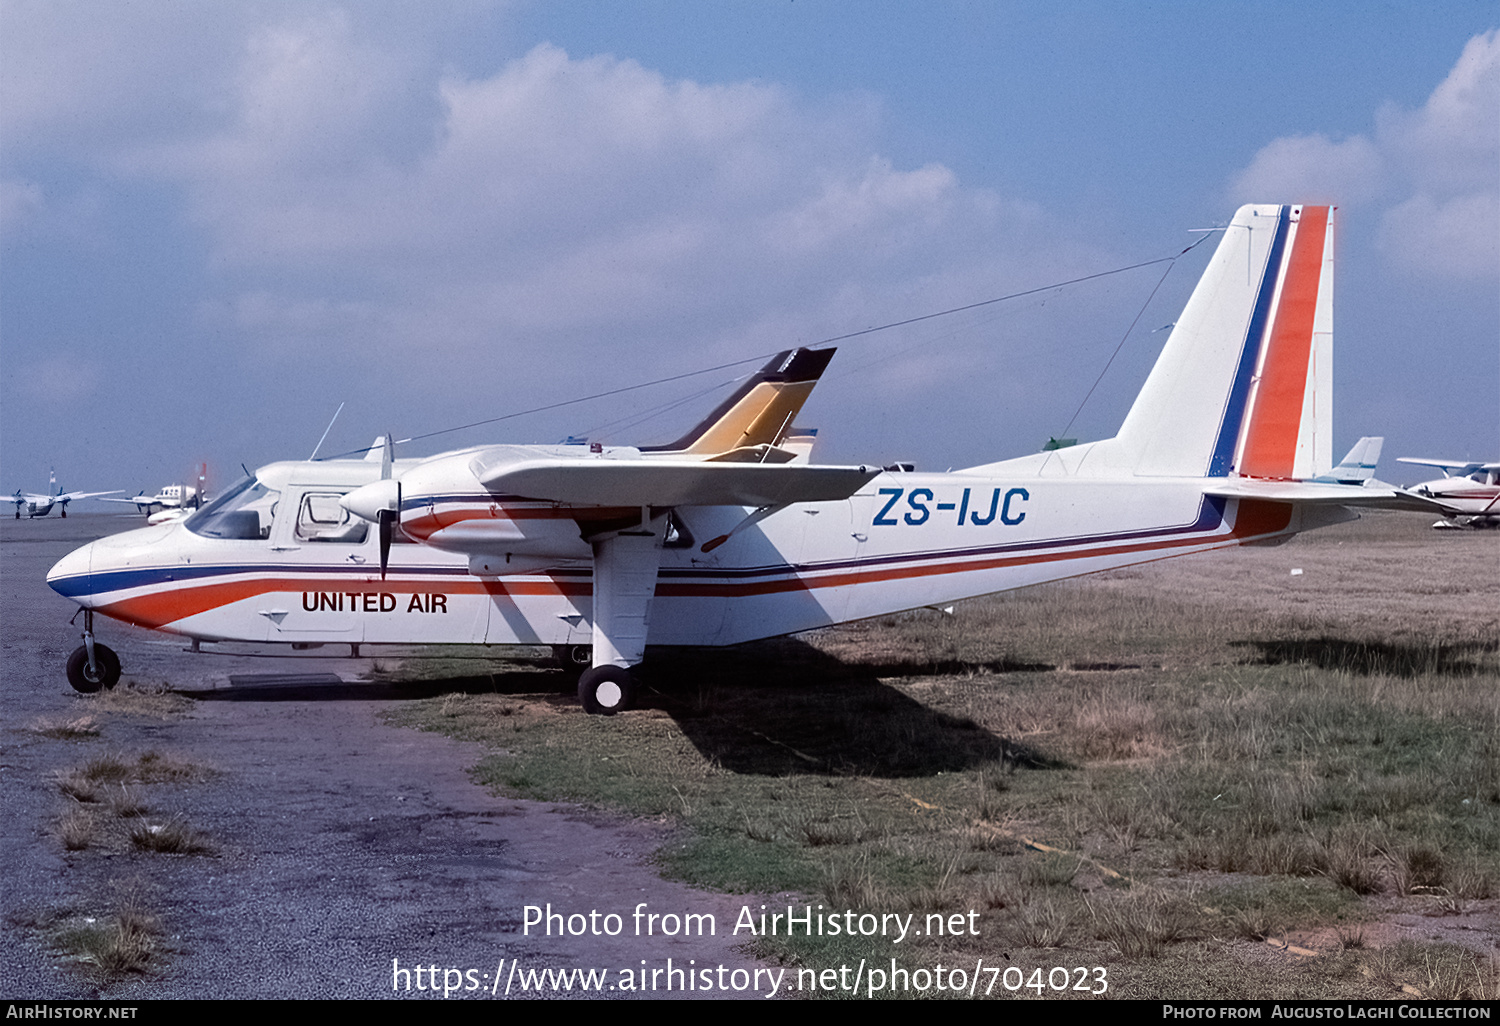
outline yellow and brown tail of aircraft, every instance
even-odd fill
[[[799,348],[778,354],[682,438],[662,446],[642,447],[641,452],[719,461],[788,462],[798,453],[780,447],[792,430],[792,423],[837,349],[808,350]]]

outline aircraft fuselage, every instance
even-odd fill
[[[705,553],[704,542],[731,532],[752,511],[733,507],[680,507],[673,512],[675,529],[662,550],[650,620],[651,644],[709,647],[780,635],[1198,551],[1281,538],[1306,527],[1291,505],[1206,497],[1203,479],[1120,482],[949,474],[884,473],[847,500],[800,504],[780,511]],[[379,574],[376,531],[341,539],[336,528],[313,538],[294,512],[341,493],[376,472],[364,463],[330,483],[282,486],[265,538],[205,538],[179,522],[103,538],[64,558],[48,577],[53,587],[86,608],[138,625],[207,640],[313,643],[456,643],[569,645],[589,643],[594,575],[572,511],[547,503],[496,503],[490,496],[473,496],[476,514],[544,526],[554,539],[582,549],[547,565],[506,574],[502,556],[492,565],[427,544],[394,544],[384,581]]]

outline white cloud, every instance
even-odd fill
[[[1383,149],[1403,164],[1405,173],[1422,189],[1440,195],[1456,195],[1474,191],[1494,191],[1500,178],[1500,29],[1470,39],[1453,69],[1420,110],[1410,111],[1390,106],[1380,112],[1376,130]]]
[[[134,170],[182,182],[217,251],[254,298],[225,305],[241,330],[315,324],[325,345],[349,343],[494,362],[497,340],[507,340],[507,367],[533,369],[594,348],[605,329],[622,339],[621,363],[684,336],[730,348],[742,345],[767,302],[800,310],[804,321],[831,302],[850,277],[865,279],[880,306],[881,283],[923,269],[990,259],[1000,208],[992,195],[962,188],[951,171],[937,163],[903,171],[874,151],[870,111],[836,117],[802,105],[776,86],[757,83],[710,85],[671,78],[608,55],[578,59],[544,43],[481,78],[416,74],[408,57],[367,41],[337,13],[282,22],[256,32],[235,75],[234,104],[217,128],[131,157]],[[385,124],[393,107],[401,109],[405,132],[393,137]],[[781,338],[748,342],[774,349]]]
[[[1277,138],[1264,147],[1232,183],[1231,191],[1236,201],[1264,201],[1268,198],[1372,207],[1379,218],[1382,251],[1395,266],[1427,277],[1464,282],[1494,281],[1500,273],[1500,29],[1471,38],[1449,74],[1419,110],[1388,106],[1377,112],[1375,132],[1335,142],[1322,135]]]
[[[1425,274],[1460,281],[1494,281],[1500,269],[1500,197],[1493,191],[1475,191],[1438,201],[1426,193],[1419,194],[1386,211],[1381,220],[1380,247],[1392,261]]]
[[[1260,150],[1250,165],[1236,177],[1232,189],[1237,202],[1293,202],[1351,204],[1371,199],[1379,192],[1385,172],[1383,157],[1375,144],[1365,137],[1357,136],[1338,142],[1320,134],[1277,138]]]
[[[1113,258],[1034,207],[967,186],[948,167],[920,160],[905,167],[882,152],[882,110],[863,93],[811,100],[762,80],[719,83],[673,78],[614,55],[575,56],[546,43],[477,70],[440,64],[433,41],[465,20],[451,5],[416,8],[448,29],[371,16],[368,6],[280,2],[232,7],[224,22],[178,25],[148,0],[139,24],[115,12],[84,28],[76,52],[64,45],[68,25],[88,22],[88,8],[67,6],[50,27],[36,5],[19,5],[38,26],[0,43],[7,81],[27,102],[0,114],[8,151],[77,175],[38,177],[44,191],[0,195],[18,211],[37,201],[68,212],[90,191],[117,205],[82,225],[116,231],[124,253],[139,232],[201,272],[203,285],[164,297],[162,309],[194,311],[192,360],[219,359],[247,392],[359,394],[428,424],[445,422],[439,404],[505,409],[763,353],[1108,266]],[[952,395],[977,358],[994,360],[995,336],[970,332],[935,350],[916,337],[880,336],[840,360],[906,389],[902,415],[916,417],[931,403],[959,405]],[[969,394],[991,420],[1022,409],[974,386]],[[857,415],[892,423],[856,389],[845,399]],[[40,40],[48,57],[9,61],[23,39]],[[1006,368],[1015,390],[1044,372]],[[57,62],[57,95],[48,94],[48,61]],[[1068,306],[1081,319],[1094,298]]]

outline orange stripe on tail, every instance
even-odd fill
[[[1238,472],[1243,476],[1289,480],[1293,475],[1313,343],[1313,332],[1329,213],[1329,207],[1303,207],[1261,375]]]

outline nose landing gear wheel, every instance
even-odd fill
[[[79,646],[68,658],[66,670],[69,682],[74,689],[82,693],[93,693],[102,689],[112,689],[118,683],[121,673],[121,666],[117,655],[108,647],[95,643],[94,648],[96,665],[94,671],[90,671],[88,664],[88,654],[86,646]]]
[[[580,700],[586,712],[593,714],[610,715],[630,707],[634,691],[634,682],[629,670],[617,666],[607,665],[587,669],[580,678],[578,691]]]

